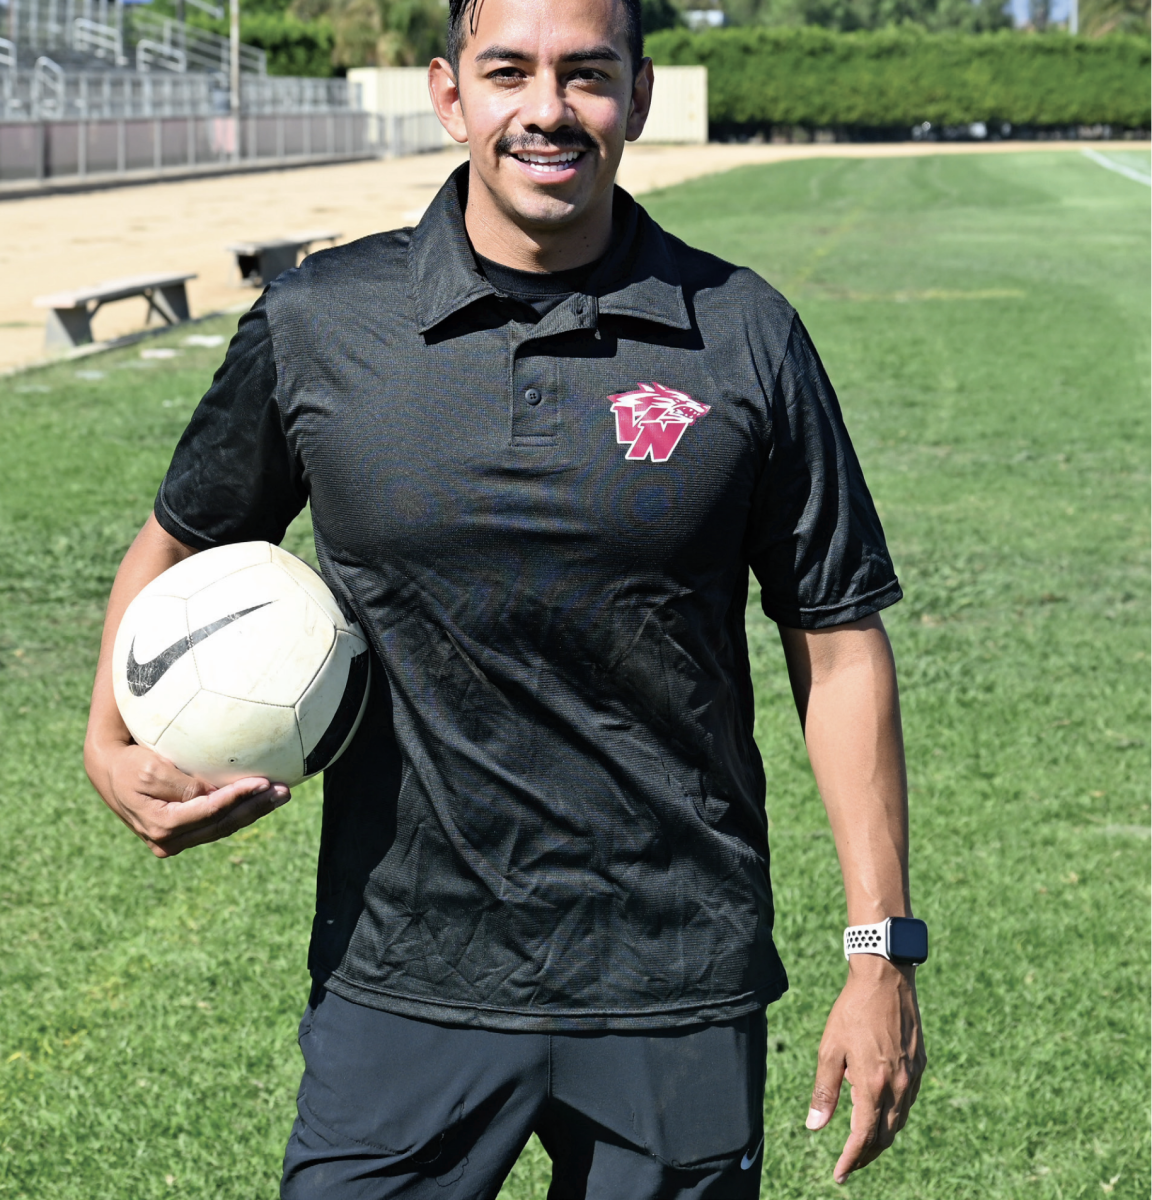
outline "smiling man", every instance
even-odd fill
[[[761,279],[668,236],[613,182],[625,143],[642,132],[654,80],[641,43],[638,0],[452,0],[447,56],[430,66],[431,95],[444,126],[471,150],[418,225],[317,254],[273,283],[246,317],[176,452],[150,518],[123,562],[110,602],[85,757],[92,781],[113,810],[161,857],[228,835],[289,799],[277,781],[253,778],[215,791],[132,742],[111,698],[109,650],[128,601],[166,567],[208,546],[281,536],[309,502],[322,573],[373,649],[372,701],[353,744],[327,775],[310,967],[315,982],[300,1030],[305,1069],[282,1182],[288,1200],[493,1197],[533,1131],[554,1162],[550,1198],[756,1197],[760,1188],[767,1007],[787,986],[775,948],[765,800],[771,789],[757,750],[744,617],[750,568],[780,633],[817,783],[829,815],[846,886],[848,978],[827,1022],[807,1122],[815,1130],[830,1120],[845,1076],[852,1082],[852,1129],[834,1172],[839,1182],[890,1146],[914,1100],[924,1063],[913,971],[926,955],[926,928],[910,917],[906,793],[894,661],[877,612],[901,598],[884,537],[825,372],[795,311]]]
[[[435,59],[430,69],[430,91],[440,119],[453,137],[468,144],[470,153],[465,223],[475,253],[516,269],[538,273],[585,267],[605,253],[611,240],[615,177],[625,142],[640,135],[648,112],[653,76],[651,61],[643,58],[636,6],[610,0],[560,5],[507,3],[501,0],[453,4],[447,59]]]

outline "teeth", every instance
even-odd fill
[[[520,161],[556,170],[560,169],[579,158],[583,151],[565,151],[557,155],[546,155],[530,153],[519,153],[515,155]]]

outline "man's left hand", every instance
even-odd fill
[[[825,1127],[835,1112],[844,1078],[851,1084],[851,1131],[834,1171],[835,1182],[844,1183],[850,1173],[867,1165],[889,1147],[905,1123],[918,1092],[926,1060],[912,966],[897,966],[879,956],[853,955],[849,967],[849,978],[830,1014],[820,1046],[815,1083],[806,1125],[811,1131]]]

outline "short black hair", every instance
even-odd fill
[[[468,37],[475,32],[475,23],[482,0],[449,0],[449,6],[446,45],[446,55],[454,72],[458,72],[461,54]],[[634,74],[638,72],[643,58],[642,0],[621,0],[624,10],[625,30]]]

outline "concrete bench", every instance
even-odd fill
[[[301,251],[306,255],[313,243],[326,241],[334,244],[341,234],[334,231],[313,231],[264,240],[241,242],[229,245],[225,248],[235,254],[241,285],[264,286],[285,271],[297,267]]]
[[[154,311],[169,325],[189,320],[190,315],[185,286],[187,280],[197,277],[193,273],[136,276],[109,281],[94,286],[37,297],[32,301],[35,306],[50,309],[46,323],[45,345],[50,349],[67,348],[92,342],[91,318],[103,304],[143,295],[147,302],[146,325]]]

